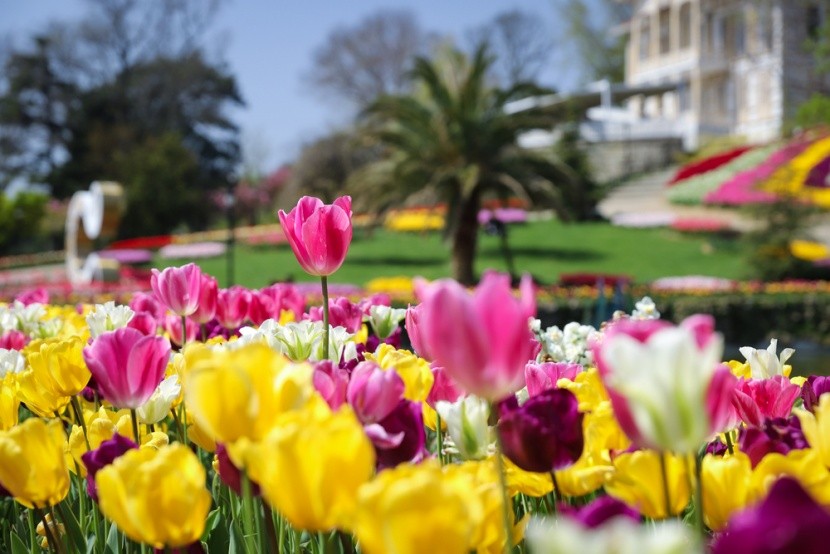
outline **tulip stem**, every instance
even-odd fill
[[[258,536],[256,536],[253,509],[253,501],[251,483],[246,471],[242,469],[241,474],[242,502],[243,522],[244,540],[246,547],[246,551],[250,553],[256,553],[258,550]]]
[[[182,315],[181,318],[181,346],[180,350],[183,354],[187,340],[186,323],[186,316]]]
[[[57,553],[60,552],[57,541],[53,535],[51,527],[47,521],[45,512],[35,507],[34,510],[37,515],[38,519],[40,519],[44,527],[44,533],[47,541],[48,551]]]
[[[694,453],[694,460],[695,492],[695,521],[697,528],[699,538],[705,545],[706,534],[705,530],[704,517],[702,471],[702,459]]]
[[[75,413],[76,418],[82,430],[88,452],[92,450],[89,442],[87,429],[85,421],[83,416],[83,412],[80,406],[78,401],[77,396],[71,396],[71,404]]]
[[[30,550],[31,554],[38,554],[40,550],[37,543],[35,525],[35,519],[36,515],[34,509],[30,509],[28,516],[29,529],[30,541]]]
[[[501,437],[497,429],[496,434],[496,443],[497,449],[496,454],[497,468],[502,496],[502,512],[504,529],[506,534],[505,537],[504,550],[505,554],[510,554],[512,550],[512,528],[510,514],[511,504],[507,489],[506,472],[503,456],[504,451]],[[496,404],[492,403],[490,408],[492,413],[498,414],[498,410]]]
[[[732,455],[734,454],[734,449],[731,430],[724,433],[725,436],[727,449],[729,454]]]
[[[558,503],[561,498],[561,492],[556,476],[555,470],[550,470],[550,475],[552,480],[553,490],[552,488],[553,504],[553,511],[554,515],[558,515]]]
[[[663,491],[666,515],[665,517],[668,518],[672,516],[670,492],[667,463],[666,459],[667,453],[663,451],[658,452],[660,462],[660,466],[662,478]]]
[[[329,359],[329,304],[328,283],[327,276],[321,276],[321,282],[323,306],[323,315],[324,337],[323,358],[324,360]]]
[[[141,441],[140,439],[138,422],[137,418],[136,409],[132,408],[131,407],[130,412],[132,424],[132,428],[135,438],[136,444],[141,445]]]
[[[182,399],[179,405],[178,410],[179,414],[177,420],[179,423],[181,431],[181,437],[183,444],[189,448],[189,444],[187,428],[186,413],[185,408],[184,399]]]
[[[203,343],[207,341],[207,328],[205,323],[201,323],[200,326],[201,334],[201,338]]]
[[[436,424],[437,440],[438,456],[440,464],[444,465],[443,448],[442,418],[436,409]]]

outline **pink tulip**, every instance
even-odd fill
[[[83,357],[103,396],[117,408],[137,409],[148,400],[164,377],[171,350],[169,340],[158,336],[146,336],[134,329],[127,327],[102,334],[83,350]]]
[[[372,362],[360,362],[353,371],[346,392],[346,397],[361,422],[368,424],[376,423],[382,420],[393,411],[403,397],[405,386],[400,376],[394,371],[383,370]]]
[[[126,326],[137,330],[144,335],[155,335],[158,328],[158,323],[156,318],[148,312],[136,312]]]
[[[528,363],[525,368],[525,378],[529,396],[533,397],[546,390],[552,389],[556,388],[556,384],[559,379],[565,378],[573,381],[579,372],[583,369],[580,364],[563,362],[557,363],[551,362],[539,363]]]
[[[391,307],[391,297],[385,293],[375,293],[367,297],[362,298],[357,304],[364,316],[370,316],[372,306],[386,306]]]
[[[206,324],[214,318],[216,312],[218,288],[218,284],[215,278],[202,272],[201,277],[200,293],[197,310],[189,317],[197,324]]]
[[[512,294],[509,276],[490,272],[485,275],[473,294],[468,293],[461,285],[452,280],[441,280],[428,285],[418,282],[416,288],[423,305],[422,325],[427,348],[438,365],[444,368],[448,375],[466,391],[492,401],[498,401],[514,393],[524,385],[524,370],[534,347],[532,334],[529,327],[529,318],[535,314],[535,300],[530,277],[522,278],[520,299],[516,299]]]
[[[287,214],[281,209],[278,213],[283,230],[300,265],[308,274],[318,276],[329,276],[339,269],[344,261],[352,238],[351,199],[348,195],[336,199],[332,205],[326,205],[318,198],[305,196],[300,199],[296,207]]]
[[[363,313],[359,306],[353,303],[347,297],[337,297],[339,298],[329,300],[329,324],[333,327],[342,326],[350,333],[355,333],[360,330],[363,320]],[[323,321],[322,307],[315,306],[309,309],[307,319],[314,321]]]
[[[181,267],[169,267],[160,272],[156,268],[152,269],[151,282],[151,287],[156,298],[173,313],[181,317],[192,315],[197,309],[200,297],[201,279],[202,272],[197,265],[191,263]]]
[[[245,322],[251,300],[251,293],[247,288],[237,285],[226,289],[222,289],[218,291],[215,316],[218,322],[226,329],[237,329]]]
[[[129,307],[136,313],[146,312],[150,313],[153,317],[159,320],[164,316],[166,310],[165,306],[161,304],[154,294],[142,292],[138,292],[134,294],[129,303]]]
[[[14,299],[27,306],[34,303],[45,304],[49,304],[49,293],[44,287],[39,287],[26,290],[18,294]]]
[[[739,418],[749,425],[760,426],[766,419],[788,417],[796,400],[801,392],[799,386],[792,383],[785,376],[777,375],[768,379],[743,379],[739,380],[733,399],[733,406]]]
[[[430,366],[431,372],[433,376],[433,385],[426,399],[427,404],[434,409],[436,408],[436,402],[443,401],[453,403],[466,393],[461,388],[453,382],[442,367],[438,366],[433,362]]]
[[[162,319],[162,327],[169,336],[172,343],[179,347],[183,345],[182,338],[182,321],[180,317],[169,314]],[[194,322],[190,318],[186,318],[185,330],[187,335],[185,337],[188,344],[196,339],[199,331],[199,325]]]
[[[313,385],[315,389],[324,399],[332,410],[337,410],[340,406],[346,402],[346,393],[349,381],[349,375],[348,371],[339,367],[334,365],[332,361],[328,360],[324,360],[315,364],[313,374]]]
[[[8,330],[0,336],[0,348],[8,350],[22,350],[30,341],[29,336],[22,332],[17,330]]]
[[[305,299],[293,285],[277,283],[256,291],[251,291],[251,297],[247,317],[253,324],[258,325],[268,319],[279,319],[282,311],[291,311],[296,319],[300,319],[305,311]]]
[[[405,328],[412,346],[417,355],[429,361],[432,360],[432,356],[427,347],[424,335],[424,330],[421,326],[421,319],[424,311],[422,303],[415,306],[408,306],[405,319]]]

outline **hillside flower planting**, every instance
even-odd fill
[[[405,309],[392,305],[387,294],[327,297],[324,281],[347,262],[352,220],[348,198],[326,205],[306,198],[282,220],[299,265],[323,280],[323,298],[290,284],[222,289],[195,264],[153,272],[153,292],[135,294],[128,304],[59,306],[36,294],[0,307],[0,551],[15,553],[283,552],[328,553],[571,553],[584,552],[715,553],[822,552],[830,526],[830,378],[791,376],[799,355],[773,341],[764,349],[742,347],[740,360],[723,359],[723,340],[711,315],[695,314],[676,325],[662,319],[660,303],[644,297],[631,314],[619,313],[598,327],[573,323],[547,328],[536,318],[537,290],[527,277],[515,291],[508,276],[489,272],[473,290],[450,280],[414,280],[414,301]]]

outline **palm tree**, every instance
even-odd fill
[[[412,72],[415,89],[413,94],[381,97],[366,109],[365,118],[368,135],[380,144],[382,154],[379,160],[365,166],[350,177],[349,187],[365,208],[384,209],[397,204],[414,195],[430,190],[448,205],[445,239],[450,243],[452,276],[464,284],[475,283],[474,262],[477,245],[479,209],[486,194],[513,194],[532,204],[543,199],[561,212],[561,187],[575,183],[574,175],[548,153],[525,150],[517,146],[517,136],[532,129],[552,129],[560,114],[553,114],[540,107],[510,112],[505,106],[512,100],[536,96],[551,92],[528,83],[514,85],[507,91],[488,86],[488,73],[492,60],[482,45],[469,60],[455,49],[433,60],[417,58]]]

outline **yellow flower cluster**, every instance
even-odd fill
[[[437,231],[443,229],[445,225],[445,216],[441,212],[419,209],[417,210],[410,210],[392,211],[386,217],[384,223],[385,228],[392,231],[401,232],[418,232]]]

